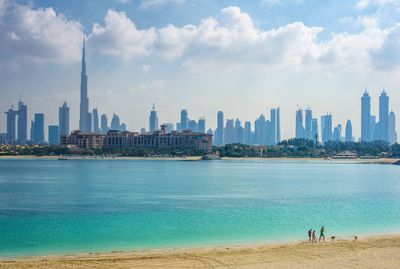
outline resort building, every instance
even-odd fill
[[[70,135],[61,135],[60,138],[60,144],[68,146],[68,145],[72,145],[85,149],[95,149],[102,148],[104,143],[105,136],[104,134],[90,133],[84,133],[79,130],[75,130],[77,131],[73,131]]]
[[[75,131],[67,136],[61,136],[61,145],[74,145],[86,149],[106,148],[109,149],[152,149],[156,152],[160,150],[172,150],[209,153],[212,149],[212,134],[199,133],[188,130],[181,132],[173,131],[167,134],[167,125],[161,125],[161,130],[142,134],[136,132],[132,132],[116,130],[110,130],[107,135],[91,133],[83,133],[80,131]]]

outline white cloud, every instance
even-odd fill
[[[44,63],[53,62],[69,63],[78,60],[80,56],[80,45],[82,41],[83,34],[81,25],[77,22],[67,18],[63,15],[58,13],[52,8],[44,8],[34,9],[29,6],[3,2],[0,2],[0,15],[3,14],[0,18],[0,57],[3,66],[13,65],[24,62]]]
[[[153,46],[157,39],[157,34],[155,29],[151,28],[143,30],[138,30],[133,21],[128,18],[124,12],[119,12],[112,10],[108,10],[104,20],[106,25],[94,24],[88,41],[94,51],[95,50],[101,53],[117,56],[124,59],[128,59],[139,56],[145,56],[150,54]]]
[[[383,7],[389,5],[394,5],[399,6],[400,4],[400,2],[397,0],[359,0],[356,5],[356,8],[360,10],[363,10],[372,6],[373,7]]]
[[[163,6],[174,4],[182,4],[187,0],[142,0],[141,3],[140,8],[145,9],[155,8],[159,8]]]
[[[169,60],[183,58],[183,67],[187,67],[191,70],[195,70],[211,68],[209,64],[221,63],[225,62],[227,67],[232,66],[236,63],[241,64],[257,63],[267,66],[285,66],[293,68],[308,67],[314,68],[336,67],[349,68],[353,67],[360,68],[376,68],[383,63],[378,64],[379,56],[383,62],[391,60],[389,54],[393,57],[398,57],[392,44],[385,54],[380,52],[386,47],[388,42],[396,44],[395,38],[400,38],[400,33],[392,29],[380,29],[377,18],[365,16],[358,18],[356,22],[360,25],[360,32],[351,34],[346,32],[333,33],[331,39],[324,41],[318,41],[318,34],[322,32],[324,28],[307,26],[300,22],[296,22],[265,31],[258,29],[254,24],[252,18],[237,7],[229,7],[221,10],[220,14],[215,18],[204,19],[199,25],[188,25],[181,27],[170,25],[159,30],[159,36],[158,51]],[[396,65],[387,65],[388,68],[396,68]]]
[[[352,66],[366,68],[397,68],[398,53],[396,48],[400,35],[399,27],[383,28],[379,26],[379,20],[373,16],[361,16],[352,22],[360,26],[357,33],[333,33],[329,40],[318,41],[318,36],[324,28],[308,26],[301,22],[295,22],[268,30],[263,30],[256,27],[250,15],[241,11],[239,7],[228,7],[221,10],[217,16],[204,19],[197,25],[188,24],[180,27],[170,24],[161,28],[152,28],[138,29],[133,21],[123,12],[108,10],[105,16],[103,25],[95,22],[88,37],[88,46],[92,52],[113,56],[126,60],[142,57],[160,57],[171,61],[179,60],[183,67],[198,70],[216,62],[220,67],[224,62],[228,66],[253,63],[268,66],[284,66],[294,68],[335,66],[348,68]],[[15,4],[10,5],[0,0],[0,11],[6,9],[5,15],[0,18],[0,57],[2,64],[11,66],[26,61],[38,63],[55,62],[72,62],[79,61],[82,36],[82,26],[77,22],[57,13],[51,8],[34,9],[28,6]],[[392,0],[379,0],[380,3],[387,3]],[[150,68],[144,67],[145,72]],[[200,64],[196,69],[196,63]]]

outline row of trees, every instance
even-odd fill
[[[396,144],[390,145],[386,142],[382,141],[362,142],[330,142],[323,145],[314,143],[312,140],[302,139],[288,139],[290,140],[285,140],[275,146],[258,146],[238,144],[230,144],[219,147],[215,147],[213,151],[219,151],[221,157],[261,157],[265,158],[272,157],[309,157],[313,158],[322,157],[333,157],[345,152],[350,153],[358,157],[400,157],[400,145]]]

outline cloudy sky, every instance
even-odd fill
[[[160,122],[177,122],[181,108],[188,109],[190,118],[207,117],[207,127],[215,127],[217,110],[223,110],[226,117],[252,121],[262,113],[268,117],[271,107],[280,107],[283,139],[294,136],[295,111],[297,107],[311,107],[315,117],[331,111],[335,125],[351,119],[356,137],[360,135],[360,97],[366,87],[372,96],[373,114],[377,114],[378,96],[384,86],[390,97],[390,109],[400,114],[400,0],[233,0],[135,0],[93,1],[73,0],[68,1],[46,0],[22,1],[0,0],[0,108],[4,111],[17,102],[19,95],[28,105],[29,119],[36,112],[45,112],[47,124],[57,124],[59,106],[66,100],[71,108],[71,128],[78,128],[81,44],[84,35],[87,39],[87,58],[89,85],[90,107],[97,107],[100,113],[118,113],[131,131],[148,126],[148,116],[152,103],[156,103]],[[5,115],[0,117],[0,132],[5,132]]]

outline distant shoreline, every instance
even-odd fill
[[[368,267],[383,268],[400,268],[400,235],[380,235],[378,236],[367,236],[354,240],[354,237],[337,237],[332,243],[330,238],[325,242],[310,243],[303,241],[264,244],[234,245],[185,248],[160,249],[129,251],[115,251],[100,253],[88,253],[65,255],[52,255],[16,258],[0,258],[0,268],[7,268],[101,268],[113,268],[117,263],[119,268],[199,268],[281,268],[346,268],[350,263],[352,268],[364,268]]]
[[[222,157],[221,160],[228,161],[321,161],[335,163],[347,163],[370,164],[393,164],[397,162],[400,162],[400,158],[383,158],[369,159],[357,158],[331,159],[317,158],[303,157],[305,158],[297,157],[277,157],[270,158],[248,157]],[[201,156],[175,157],[140,157],[120,156],[122,157],[108,158],[87,158],[93,160],[167,160],[179,160],[194,161],[201,160]],[[50,155],[46,156],[22,155],[10,155],[8,156],[4,155],[0,156],[0,160],[5,159],[58,159],[59,156]]]

